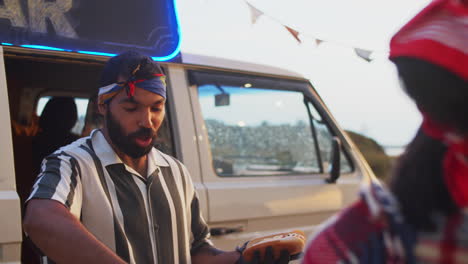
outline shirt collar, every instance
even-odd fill
[[[94,129],[91,134],[91,138],[94,151],[102,163],[103,167],[114,164],[124,164],[127,169],[134,174],[134,170],[125,164],[115,152],[106,139],[103,134],[99,129]],[[169,165],[162,155],[164,155],[154,147],[148,154],[148,174],[151,174],[158,167],[168,167]]]

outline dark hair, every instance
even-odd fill
[[[446,146],[440,141],[433,139],[426,135],[420,130],[412,141],[408,146],[404,154],[398,160],[391,179],[390,180],[390,187],[400,203],[402,211],[406,221],[417,229],[425,231],[433,231],[435,227],[432,216],[435,212],[444,215],[450,215],[456,212],[456,207],[445,185],[443,174],[442,160],[446,151]]]
[[[72,97],[52,97],[46,104],[43,110],[39,119],[39,127],[44,131],[58,133],[63,133],[68,132],[72,129],[76,122],[78,117],[76,103]]]
[[[407,222],[418,230],[425,231],[432,231],[435,227],[432,216],[437,213],[445,215],[456,213],[458,209],[446,188],[443,176],[443,158],[447,148],[442,141],[433,139],[420,130],[399,159],[393,173],[389,186],[400,202],[403,214]],[[442,67],[418,59],[405,57],[399,57],[394,60],[407,93],[415,102],[419,108],[435,121],[454,128],[462,133],[468,132],[468,109],[466,105],[468,98],[467,83],[460,77]]]
[[[468,132],[468,110],[467,106],[468,98],[468,82],[457,75],[440,66],[419,59],[404,57],[393,59],[397,66],[398,72],[403,81],[405,90],[421,109],[429,115],[433,120],[455,128],[462,133]]]
[[[148,79],[153,78],[153,74],[158,74],[163,73],[161,68],[159,64],[150,57],[142,54],[135,51],[128,51],[116,56],[109,59],[104,68],[101,76],[100,87],[105,86],[117,82],[118,78],[121,77],[125,80],[130,78],[135,70],[134,76],[138,79]],[[139,65],[139,70],[135,71],[138,67]]]

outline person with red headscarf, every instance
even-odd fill
[[[363,185],[359,200],[330,219],[309,241],[303,259],[304,264],[331,263],[468,263],[468,0],[435,0],[417,15],[392,38],[390,45],[390,59],[395,63],[405,91],[415,102],[423,117],[421,128],[398,161],[388,187],[371,178]]]

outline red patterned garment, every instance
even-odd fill
[[[333,217],[312,236],[307,246],[302,263],[307,264],[350,263],[444,263],[448,264],[463,263],[468,263],[468,213],[464,212],[449,218],[435,215],[434,220],[437,224],[437,230],[429,233],[421,232],[415,232],[410,226],[405,223],[403,218],[399,211],[398,203],[390,192],[378,182],[374,181],[362,188],[360,199],[348,208]]]

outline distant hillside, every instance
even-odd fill
[[[374,140],[370,138],[354,132],[350,131],[346,131],[365,158],[374,172],[376,176],[383,179],[388,177],[390,173],[392,161],[390,157],[386,154],[382,146],[381,146]]]

